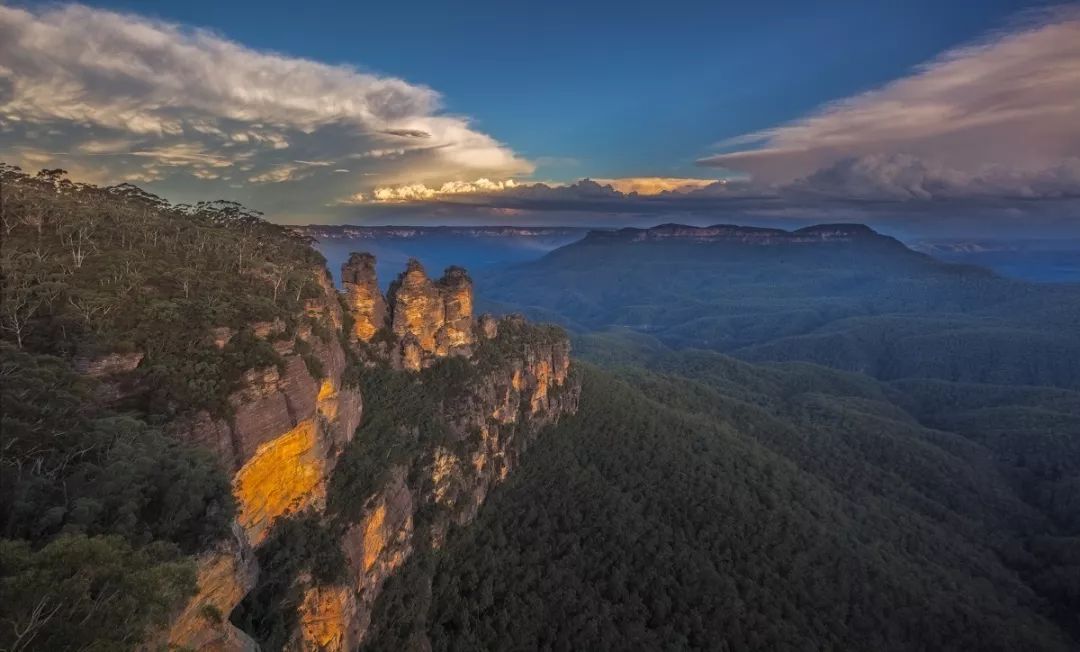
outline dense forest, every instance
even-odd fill
[[[0,647],[7,650],[130,649],[154,627],[160,627],[196,588],[192,556],[226,534],[235,509],[227,475],[211,455],[167,434],[171,418],[198,408],[227,413],[225,398],[243,370],[279,360],[272,346],[242,328],[246,324],[282,318],[295,328],[294,314],[315,285],[310,270],[323,259],[304,241],[237,204],[221,202],[176,206],[132,186],[100,187],[69,181],[62,170],[45,170],[33,177],[7,165],[0,169],[3,290],[0,349],[0,402],[3,438],[0,461]],[[115,364],[131,357],[139,365],[122,373],[120,385],[94,379],[94,364]],[[241,329],[227,346],[215,347],[209,331],[221,326]]]
[[[365,649],[867,649],[1074,649],[1080,640],[1080,458],[1080,288],[1008,281],[979,268],[942,263],[865,229],[851,240],[770,247],[734,242],[629,241],[618,234],[591,238],[479,281],[481,301],[561,323],[575,330],[575,355],[596,365],[587,369],[580,413],[548,434],[472,526],[457,531],[444,550],[412,560],[387,587],[375,616],[379,625]]]
[[[377,630],[365,649],[510,649],[1071,649],[1077,644],[1080,571],[1079,485],[1080,394],[1066,390],[975,386],[930,381],[890,384],[803,363],[755,366],[709,352],[661,352],[662,344],[585,337],[581,353],[608,368],[588,367],[580,413],[545,436],[505,487],[496,492],[476,523],[456,532],[442,552],[414,560],[389,584],[376,613]],[[1006,426],[998,413],[1021,415]],[[998,422],[997,433],[979,426]]]
[[[978,268],[944,264],[867,230],[857,240],[775,250],[721,243],[635,242],[589,237],[534,262],[479,278],[480,302],[503,309],[515,308],[571,327],[583,388],[578,413],[539,433],[471,522],[431,532],[450,517],[427,507],[416,514],[417,549],[389,578],[375,604],[365,650],[784,649],[1075,649],[1080,643],[1080,306],[1077,288],[1006,281]],[[226,537],[237,509],[220,459],[173,436],[170,423],[197,410],[228,420],[230,395],[246,370],[283,364],[272,334],[255,335],[255,324],[274,324],[279,337],[325,326],[304,316],[324,261],[306,240],[234,203],[174,205],[129,185],[105,188],[71,182],[57,169],[32,176],[7,166],[0,169],[3,289],[0,347],[0,650],[134,649],[163,628],[196,589],[194,557]],[[431,448],[456,450],[476,443],[451,432],[455,409],[475,407],[478,382],[503,361],[564,337],[560,328],[507,325],[475,348],[471,362],[451,357],[415,375],[349,354],[343,380],[363,393],[364,419],[327,481],[326,510],[280,517],[255,553],[260,569],[256,585],[232,613],[206,612],[207,621],[238,624],[270,651],[289,646],[304,589],[346,582],[341,537],[394,465],[405,468],[413,493],[431,492]],[[221,327],[236,331],[225,343],[214,340]],[[321,376],[318,359],[305,360],[312,377]]]

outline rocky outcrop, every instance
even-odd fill
[[[375,268],[375,257],[366,253],[353,253],[342,267],[341,275],[343,289],[348,307],[353,319],[353,336],[361,342],[370,342],[377,332],[386,325],[387,309],[385,300],[378,286]]]
[[[184,610],[173,622],[167,636],[169,643],[197,650],[254,650],[258,647],[248,636],[228,623],[228,617],[233,608],[255,585],[258,573],[258,567],[254,553],[242,528],[234,524],[232,536],[197,558],[197,573],[198,599],[190,601]]]
[[[289,336],[284,321],[252,323],[248,328],[255,338],[274,338],[274,350],[282,357],[279,365],[245,371],[240,387],[227,397],[231,418],[216,418],[204,411],[174,423],[175,434],[214,451],[223,465],[233,472],[233,493],[237,503],[234,541],[211,552],[198,560],[198,592],[169,628],[168,643],[173,646],[198,650],[252,650],[253,641],[227,623],[229,614],[255,584],[259,569],[251,550],[262,542],[276,519],[308,508],[323,509],[327,482],[339,455],[360,423],[362,404],[359,388],[342,386],[347,357],[337,337],[343,321],[338,296],[323,269],[315,272],[322,296],[308,302],[293,333]],[[323,374],[314,376],[305,357],[316,361]]]
[[[428,353],[436,353],[436,339],[445,322],[445,305],[438,287],[430,280],[421,264],[413,258],[409,261],[406,269],[391,286],[388,294],[391,307],[391,322],[393,334],[399,338],[414,337],[419,348]]]
[[[439,292],[444,306],[444,321],[437,336],[436,347],[436,356],[443,356],[455,353],[467,353],[474,341],[473,328],[473,284],[465,269],[453,266],[446,269],[444,275],[438,283]]]
[[[388,471],[378,489],[364,501],[361,517],[344,531],[341,542],[348,564],[347,583],[306,587],[291,648],[301,650],[354,650],[377,622],[372,622],[374,606],[385,582],[416,550],[441,548],[451,526],[473,521],[491,489],[510,475],[520,456],[542,428],[575,411],[580,389],[571,371],[568,339],[559,329],[531,326],[518,316],[499,321],[487,317],[474,327],[472,372],[460,379],[443,381],[450,385],[426,388],[434,395],[446,395],[436,416],[450,434],[448,439],[417,452]]]
[[[287,603],[290,610],[287,650],[356,650],[372,627],[377,600],[387,580],[417,551],[441,548],[452,525],[471,522],[492,488],[507,478],[540,429],[575,411],[579,389],[571,370],[568,339],[560,329],[530,325],[522,317],[473,317],[472,281],[464,269],[452,267],[435,282],[412,260],[385,298],[378,292],[373,257],[357,254],[343,267],[344,303],[352,318],[351,332],[342,333],[343,316],[335,289],[320,275],[321,296],[309,301],[295,323],[263,322],[238,330],[207,335],[226,346],[236,338],[265,338],[280,358],[280,364],[246,370],[239,388],[227,397],[231,418],[217,418],[206,412],[190,416],[176,432],[216,452],[232,473],[237,509],[232,538],[198,559],[198,592],[168,629],[167,644],[197,650],[249,650],[256,643],[229,623],[229,616],[246,595],[259,596],[259,570],[253,550],[266,542],[276,521],[303,511],[339,549],[345,567],[332,576],[304,566],[290,580],[298,598]],[[362,404],[359,388],[344,385],[349,358],[355,354],[365,368],[416,387],[430,412],[421,421],[410,408],[392,423],[411,444],[392,455],[380,451],[365,472],[347,513],[325,509],[333,473],[360,423]],[[441,369],[424,371],[447,356],[458,356]],[[392,409],[397,395],[384,400],[381,409]],[[344,350],[338,335],[351,342],[351,352]]]
[[[409,261],[406,268],[391,285],[385,300],[378,291],[374,257],[369,254],[353,253],[341,271],[348,305],[354,324],[354,337],[357,342],[370,343],[380,329],[388,323],[395,342],[391,350],[384,351],[398,368],[417,371],[434,363],[436,359],[452,355],[468,355],[475,341],[473,313],[473,283],[464,268],[450,266],[437,282],[429,278],[422,265],[415,258]]]

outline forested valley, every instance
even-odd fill
[[[548,434],[472,525],[456,532],[442,552],[410,563],[388,586],[376,613],[377,633],[365,650],[420,649],[427,639],[436,650],[495,649],[1071,649],[1076,645],[1080,540],[1080,394],[1069,390],[984,387],[928,381],[883,384],[860,376],[800,363],[759,367],[702,351],[651,355],[648,364],[613,364],[611,342],[587,342],[589,354],[607,353],[606,367],[587,366],[580,413]],[[432,585],[415,581],[435,570]]]
[[[311,242],[232,202],[173,205],[130,185],[105,188],[71,182],[60,170],[31,176],[6,166],[2,173],[3,297],[0,379],[3,435],[0,516],[0,647],[13,650],[129,649],[156,644],[199,589],[197,562],[236,536],[238,487],[230,454],[178,435],[177,424],[196,415],[236,426],[237,396],[291,368],[306,381],[311,405],[346,392],[363,393],[364,418],[330,449],[320,512],[297,496],[248,555],[261,568],[224,611],[210,602],[192,607],[199,631],[247,631],[269,649],[294,649],[306,597],[331,586],[372,607],[361,650],[791,649],[1070,650],[1080,638],[1080,289],[1005,280],[979,268],[944,264],[863,228],[814,227],[769,245],[747,244],[745,231],[717,242],[592,235],[536,261],[479,275],[477,303],[563,324],[571,331],[573,364],[563,355],[566,385],[545,387],[541,400],[560,407],[525,440],[511,436],[536,396],[503,413],[509,468],[474,466],[499,486],[435,479],[438,459],[477,453],[492,434],[455,422],[522,387],[522,369],[552,377],[552,360],[535,353],[567,345],[564,331],[508,318],[465,359],[450,357],[416,373],[357,357],[346,310],[336,325],[318,310],[325,296],[340,301]],[[346,582],[350,554],[368,568],[366,549],[347,551],[341,541],[384,517],[371,505],[386,485],[399,487],[394,499],[418,509],[397,515],[410,537],[377,548],[390,556],[377,598]],[[385,327],[365,346],[385,348],[394,337]],[[317,416],[328,434],[339,404]]]
[[[862,227],[812,227],[844,237],[813,244],[755,245],[741,239],[762,237],[752,229],[715,227],[735,235],[711,242],[694,239],[702,230],[658,226],[662,235],[685,230],[691,237],[650,240],[638,229],[596,235],[481,281],[481,300],[571,327],[577,359],[587,361],[581,411],[548,434],[473,525],[457,532],[443,552],[412,562],[393,580],[380,603],[379,629],[367,649],[520,649],[1074,649],[1080,642],[1080,362],[1080,287],[1008,281],[980,268],[942,263]],[[434,572],[432,586],[417,580]]]

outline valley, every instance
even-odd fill
[[[213,650],[692,649],[1072,649],[1078,639],[1080,515],[1080,296],[1074,286],[1024,283],[973,266],[942,262],[861,225],[822,225],[791,231],[721,225],[593,232],[540,256],[471,271],[451,264],[439,277],[411,258],[387,279],[377,256],[358,250],[343,259],[336,285],[310,240],[229,202],[177,207],[133,187],[106,188],[8,172],[5,181],[4,489],[1,587],[6,647],[60,648],[69,637],[103,646]],[[531,234],[481,231],[491,246]]]

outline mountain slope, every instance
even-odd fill
[[[817,226],[792,232],[724,226],[702,228],[667,225],[651,229],[596,232],[541,259],[477,281],[480,302],[554,319],[580,332],[618,326],[650,334],[670,346],[714,349],[751,360],[806,360],[885,378],[928,376],[957,381],[1038,384],[1080,388],[1080,289],[1072,286],[1045,286],[1004,279],[979,268],[942,263],[862,226]]]
[[[376,608],[378,627],[367,650],[468,648],[553,649],[1068,649],[1074,644],[1052,618],[1061,613],[1001,556],[1036,533],[1054,531],[1046,516],[1019,498],[989,449],[954,434],[926,428],[887,399],[888,386],[810,366],[760,368],[721,357],[665,356],[660,374],[635,367],[614,373],[588,368],[579,412],[545,438],[545,446],[528,454],[515,477],[493,497],[473,526],[455,533],[441,554],[405,567]],[[432,584],[416,580],[434,572]]]

